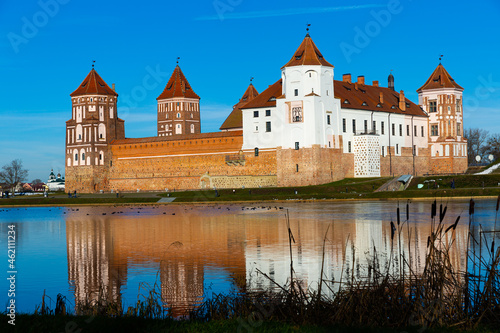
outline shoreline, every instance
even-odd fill
[[[17,205],[0,205],[0,209],[5,208],[18,208],[41,207],[79,207],[100,206],[104,207],[109,206],[157,206],[180,205],[199,205],[204,206],[212,205],[257,204],[261,203],[265,204],[274,203],[292,203],[329,202],[335,202],[368,201],[404,201],[408,200],[415,201],[431,201],[441,199],[445,199],[448,201],[453,201],[468,200],[472,199],[477,200],[483,200],[496,199],[499,197],[497,196],[486,195],[488,196],[468,196],[446,197],[415,197],[393,198],[351,198],[329,199],[301,199],[257,200],[214,201],[207,201],[163,202],[147,202],[113,203],[92,203],[58,204],[35,204],[29,205],[25,204]]]

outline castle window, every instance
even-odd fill
[[[418,136],[417,133],[417,127],[415,124],[414,129],[414,136],[417,137]]]
[[[457,99],[456,102],[456,112],[460,112],[460,99]]]
[[[294,89],[294,96],[298,96],[298,89]]]
[[[385,155],[385,148],[383,145],[381,148],[381,154],[383,158]]]
[[[457,123],[457,135],[460,136],[461,136],[461,123]]]
[[[362,103],[363,106],[367,106],[368,104],[365,102]]]
[[[78,161],[78,153],[76,153],[75,156],[75,161]]]
[[[355,135],[356,132],[356,121],[354,118],[352,121],[352,130]]]
[[[373,121],[372,126],[373,133],[374,132],[376,132],[376,121]]]
[[[342,119],[343,133],[346,133],[346,119],[344,118]]]
[[[399,127],[399,135],[402,136],[403,135],[402,124],[400,124]]]
[[[302,122],[302,107],[293,107],[292,110],[292,122]]]
[[[424,137],[424,126],[421,126],[421,137]]]
[[[327,124],[330,125],[331,125],[331,116],[329,115],[327,115]]]
[[[381,108],[382,106],[379,102],[376,106],[376,107]]]
[[[190,114],[190,118],[193,119],[193,114]]]
[[[299,150],[299,142],[295,142],[295,150]]]
[[[437,124],[435,125],[431,125],[431,136],[438,136],[438,126]]]
[[[399,154],[399,146],[400,145],[396,144],[396,154]]]
[[[266,110],[265,113],[266,116],[271,116],[271,110]]]
[[[190,127],[191,133],[195,133],[195,128],[194,124],[191,124]]]
[[[299,172],[299,166],[300,165],[296,164],[296,172]]]
[[[348,153],[351,153],[351,141],[348,141]]]
[[[366,120],[364,120],[364,132],[367,133],[368,131],[368,121]]]
[[[86,160],[85,159],[85,153],[82,153],[82,161]]]
[[[253,115],[254,118],[259,117],[259,111],[255,111],[254,110]]]
[[[436,104],[437,103],[434,99],[434,101],[429,101],[429,112],[435,112],[437,111]]]
[[[385,134],[384,122],[382,120],[381,125],[381,133],[382,135]]]
[[[407,136],[410,136],[410,125],[407,125]]]
[[[254,154],[256,157],[259,156],[259,148],[256,147],[254,150]]]
[[[271,132],[271,122],[266,122],[266,132]]]
[[[181,116],[181,114],[179,113],[177,113],[177,118],[180,118]]]
[[[181,124],[177,124],[176,127],[176,134],[182,134],[182,128]]]
[[[396,135],[395,134],[395,125],[396,124],[392,123],[392,136]]]
[[[350,104],[350,103],[346,98],[343,103],[346,104]]]

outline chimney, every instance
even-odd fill
[[[374,87],[379,87],[379,81],[373,81],[372,84]]]
[[[354,84],[355,90],[358,90],[358,84],[356,81]]]
[[[343,74],[343,82],[351,83],[351,74]]]
[[[364,76],[358,76],[357,81],[358,84],[360,84],[364,85],[365,81],[365,80]]]
[[[383,104],[384,102],[383,96],[383,92],[380,92],[379,99],[379,103]]]
[[[404,91],[402,90],[400,91],[399,100],[399,107],[402,111],[406,111],[406,102],[404,94]]]
[[[112,90],[115,91],[115,83],[112,83]]]

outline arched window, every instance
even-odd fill
[[[101,123],[100,125],[99,123],[98,133],[99,131],[99,139],[105,139],[106,137],[106,129],[105,125]]]
[[[176,127],[176,134],[182,134],[182,126],[181,124],[177,124]]]
[[[75,160],[77,163],[78,159],[78,153],[76,153],[75,156]]]
[[[86,150],[82,149],[80,151],[81,160],[80,165],[85,165],[85,151]]]
[[[194,133],[195,132],[195,128],[194,124],[192,124],[190,125],[191,133]]]
[[[191,112],[190,117],[192,120],[193,118],[193,114]]]
[[[82,139],[82,125],[78,124],[76,128],[76,136],[78,141],[81,141]]]
[[[180,118],[181,117],[180,113],[177,113],[177,118]]]
[[[68,158],[67,161],[67,166],[71,166],[71,158]]]
[[[104,155],[103,151],[100,151],[99,154],[99,163],[100,165],[104,165]]]

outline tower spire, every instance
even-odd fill
[[[92,63],[92,69],[94,69],[95,60],[93,60]]]
[[[309,32],[310,28],[308,28],[312,25],[308,23],[307,22],[306,33],[306,37],[310,37]]]
[[[177,57],[176,63],[178,66],[180,58],[180,57]]]

